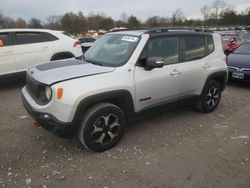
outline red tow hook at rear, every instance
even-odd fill
[[[39,128],[40,127],[39,123],[35,122],[32,124],[32,128]]]

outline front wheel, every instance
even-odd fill
[[[82,144],[88,149],[98,152],[102,152],[107,150],[115,146],[123,136],[126,124],[125,116],[122,110],[118,107],[112,104],[108,103],[101,103],[93,106],[86,112],[81,123],[81,125],[78,136]]]
[[[222,90],[220,85],[217,81],[211,80],[206,85],[204,89],[196,106],[197,109],[202,112],[207,113],[214,111],[217,107],[220,101],[221,97],[221,92]]]

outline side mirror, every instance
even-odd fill
[[[165,63],[164,58],[160,57],[151,57],[146,59],[145,68],[144,66],[145,70],[151,70],[155,68],[161,68],[163,67]]]

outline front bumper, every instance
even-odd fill
[[[37,123],[45,129],[49,131],[62,138],[72,138],[75,134],[77,130],[77,129],[76,125],[72,122],[68,123],[61,122],[54,117],[53,115],[45,113],[38,112],[33,109],[29,104],[25,98],[23,94],[22,95],[22,101],[25,108],[30,115],[31,116],[34,118]]]

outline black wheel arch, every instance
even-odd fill
[[[132,96],[130,92],[126,90],[116,90],[114,91],[113,91],[101,93],[87,97],[80,101],[80,102],[77,107],[74,118],[73,122],[79,122],[83,116],[84,113],[92,106],[99,103],[106,102],[113,104],[117,106],[121,109],[122,109],[127,119],[127,120],[133,117],[134,115],[134,105]]]
[[[217,81],[220,85],[222,89],[222,92],[226,87],[228,79],[228,71],[224,70],[225,71],[220,71],[213,73],[209,75],[204,86],[205,87],[207,83],[211,80],[213,80]]]
[[[71,58],[72,56],[72,58],[76,56],[71,52],[67,51],[63,51],[65,52],[58,52],[53,55],[50,60],[52,61],[54,60],[65,59],[63,58],[59,58],[59,59],[56,57],[66,57]]]

